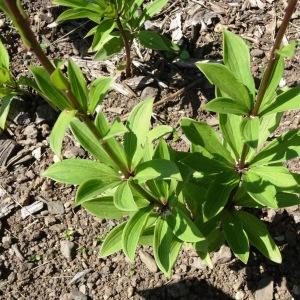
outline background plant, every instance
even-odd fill
[[[151,49],[165,51],[179,51],[178,47],[163,36],[156,32],[152,31],[144,30],[144,23],[156,14],[160,12],[165,5],[167,4],[168,0],[155,0],[145,6],[143,0],[95,0],[91,1],[83,0],[72,1],[66,0],[54,0],[55,3],[69,8],[60,15],[57,20],[60,21],[83,18],[87,18],[98,24],[91,29],[87,36],[93,36],[93,41],[90,51],[96,52],[95,59],[100,60],[104,60],[119,52],[125,48],[126,56],[126,76],[131,77],[131,47],[134,39],[136,39],[144,46]]]

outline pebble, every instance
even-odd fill
[[[32,125],[29,125],[25,128],[23,133],[27,138],[32,139],[36,139],[38,135],[38,132],[34,124],[30,124]]]
[[[264,57],[264,51],[263,51],[259,49],[254,49],[251,51],[251,55],[254,57],[256,57],[260,58]]]
[[[191,267],[193,267],[200,270],[206,269],[207,265],[198,257],[194,257],[196,258],[193,258],[191,264],[190,263]]]
[[[60,250],[62,254],[67,260],[71,261],[73,259],[73,255],[75,244],[73,242],[64,240],[60,242]]]
[[[53,215],[63,215],[65,212],[64,206],[62,202],[60,201],[51,201],[47,202],[47,205],[49,213]]]
[[[273,291],[274,283],[272,278],[270,277],[263,277],[258,284],[258,288],[255,293],[255,300],[273,300]]]
[[[42,151],[41,147],[39,147],[37,148],[32,151],[32,155],[35,159],[39,161],[40,160],[42,155]]]
[[[43,209],[44,203],[41,201],[37,201],[32,204],[31,205],[22,207],[21,212],[21,218],[24,219],[31,215],[40,211]]]
[[[229,262],[232,258],[232,254],[230,248],[224,245],[223,245],[218,252],[215,252],[213,258],[213,264],[223,264]]]
[[[11,245],[12,241],[11,236],[6,236],[2,237],[2,245],[5,249],[9,249]]]
[[[145,100],[150,98],[154,99],[158,96],[158,92],[159,92],[157,88],[151,87],[149,86],[147,87],[142,91],[141,96],[141,100]]]
[[[245,293],[242,291],[238,291],[235,296],[235,300],[243,300],[245,296]]]
[[[129,298],[133,296],[134,292],[134,289],[131,285],[129,288],[128,286],[127,293],[127,294]]]
[[[139,254],[141,260],[149,270],[150,271],[154,273],[156,273],[158,269],[155,261],[151,255],[141,250],[140,249]]]

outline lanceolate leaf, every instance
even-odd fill
[[[1,41],[0,39],[0,67],[4,67],[5,69],[9,70],[9,55],[5,47]]]
[[[167,215],[166,220],[169,226],[173,232],[176,237],[181,240],[187,242],[195,242],[204,241],[205,239],[203,235],[197,227],[192,221],[188,215],[184,212],[182,208],[178,207],[172,207],[170,213]]]
[[[163,218],[159,218],[156,223],[154,234],[154,243],[153,248],[155,260],[159,268],[165,275],[165,276],[170,277],[172,269],[175,263],[179,253],[182,243],[174,235],[167,223]]]
[[[86,181],[82,184],[79,187],[76,194],[76,205],[80,205],[85,202],[94,199],[99,196],[106,191],[111,189],[115,187],[120,184],[121,180],[117,177],[103,177],[101,178],[91,179]]]
[[[43,174],[43,176],[48,177],[56,181],[63,183],[69,184],[78,185],[82,184],[88,180],[98,178],[118,178],[117,173],[113,169],[109,167],[105,164],[94,161],[87,160],[81,159],[68,159],[54,164],[49,167]]]
[[[65,111],[62,111],[55,124],[50,135],[49,141],[51,149],[52,149],[55,154],[59,157],[61,157],[61,152],[62,144],[64,137],[65,134],[72,120],[75,116],[76,115],[76,111],[74,110],[70,110],[72,111],[63,110]]]
[[[242,211],[237,211],[236,215],[239,219],[243,225],[243,227],[247,234],[249,239],[250,244],[256,248],[265,256],[271,260],[277,263],[282,263],[282,258],[280,252],[277,246],[274,242],[269,233],[264,223],[258,219],[254,216],[246,212]]]
[[[103,20],[96,28],[96,30],[94,34],[94,37],[92,45],[92,49],[93,51],[97,51],[101,49],[104,44],[107,40],[107,38],[111,32],[112,32],[115,27],[115,21],[112,19],[105,19],[107,20]]]
[[[108,140],[112,138],[117,136],[122,135],[127,132],[128,132],[128,130],[121,121],[117,117],[113,123],[110,128],[110,129],[103,139],[104,140]]]
[[[297,130],[292,130],[274,140],[261,150],[254,158],[250,163],[251,167],[252,166],[264,165],[278,162],[282,162],[288,160],[298,157],[300,154],[300,146],[299,142],[300,134],[300,129],[295,129]]]
[[[252,117],[248,118],[244,118],[241,123],[241,127],[240,128],[242,137],[244,142],[248,144],[251,148],[256,148],[258,144],[259,133],[260,121],[258,117]]]
[[[114,203],[116,207],[122,210],[127,211],[135,211],[138,209],[137,205],[134,200],[132,192],[128,181],[125,181],[121,183],[117,189],[114,195]]]
[[[283,112],[291,110],[295,110],[300,109],[300,87],[296,87],[291,89],[286,92],[283,93],[276,98],[273,103],[265,108],[260,114],[260,116],[271,114],[274,114],[279,112]]]
[[[244,263],[246,264],[249,258],[249,242],[248,237],[245,231],[241,222],[237,216],[233,215],[230,216],[224,220],[223,225],[225,237],[230,247],[233,251],[236,256]]]
[[[192,144],[199,145],[205,148],[205,149],[216,157],[221,159],[225,159],[231,166],[234,161],[230,153],[221,143],[215,131],[207,124],[203,122],[197,122],[191,119],[185,118],[181,121],[181,125],[185,134]]]
[[[108,233],[101,247],[101,249],[99,255],[103,258],[115,253],[121,250],[122,248],[122,236],[124,228],[126,224],[126,222],[123,223],[117,226]]]
[[[85,111],[87,108],[87,84],[82,72],[78,66],[70,59],[68,63],[68,72],[71,88],[72,91],[78,102]]]
[[[148,137],[149,142],[153,142],[153,141],[162,137],[173,132],[173,128],[171,126],[165,125],[160,125],[155,127],[149,132]]]
[[[153,159],[155,160],[148,161],[139,165],[136,171],[136,174],[134,178],[136,180],[140,183],[146,182],[146,181],[154,179],[174,179],[181,182],[182,178],[180,172],[177,166],[174,162],[168,160],[160,159]]]
[[[94,58],[96,59],[94,60],[105,60],[109,58],[122,50],[124,46],[124,43],[122,37],[118,35],[111,35],[106,39],[108,40],[104,43],[103,44],[102,48],[97,52]]]
[[[168,2],[168,0],[153,0],[145,9],[145,14],[147,18],[151,17],[158,13],[165,7]]]
[[[88,212],[97,217],[101,219],[119,219],[123,217],[128,215],[128,212],[122,211],[118,209],[114,206],[113,199],[113,197],[100,197],[93,199],[93,200],[82,203],[82,207],[84,207]]]
[[[15,97],[15,94],[10,94],[4,97],[5,98],[0,99],[0,129],[5,129],[7,118],[8,116],[11,103],[12,102],[14,97]]]
[[[255,95],[255,85],[253,77],[251,73],[249,49],[244,40],[237,35],[225,30],[223,36],[223,57],[225,65],[229,68],[238,80],[242,82],[246,86],[247,86],[252,95]]]
[[[232,72],[225,66],[220,64],[214,63],[196,63],[197,67],[202,71],[211,83],[212,83],[224,93],[231,98],[250,111],[253,104],[253,100],[248,91],[247,87],[237,80]]]
[[[123,231],[122,239],[123,243],[123,250],[126,256],[133,262],[134,260],[135,252],[141,235],[144,229],[147,222],[149,216],[152,210],[152,206],[148,206],[139,210],[130,218],[125,227]]]
[[[247,108],[236,101],[232,99],[223,97],[219,98],[217,98],[209,102],[205,105],[205,109],[209,110],[210,111],[219,113],[223,114],[227,114],[244,115],[248,113],[248,108]]]

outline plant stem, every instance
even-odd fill
[[[296,8],[298,0],[290,0],[286,9],[285,14],[283,20],[279,29],[272,49],[267,67],[263,75],[263,77],[259,87],[255,105],[250,115],[257,116],[264,97],[270,82],[273,73],[279,58],[277,51],[280,49],[282,42],[284,36],[292,16]],[[239,169],[243,169],[245,166],[247,155],[249,151],[249,147],[245,142],[242,152],[241,158],[239,164]]]
[[[126,55],[126,77],[128,78],[132,76],[131,61],[131,49],[130,42],[127,36],[121,21],[120,16],[117,16],[116,21],[118,27],[124,43]]]

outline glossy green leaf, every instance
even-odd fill
[[[31,71],[34,77],[39,88],[46,97],[53,105],[61,110],[61,111],[65,109],[72,109],[67,98],[56,88],[55,88],[51,82],[51,80],[50,76],[45,69],[38,67],[32,67]]]
[[[110,35],[107,39],[107,41],[103,43],[103,45],[101,49],[99,49],[94,58],[96,60],[101,60],[99,61],[105,60],[120,52],[123,48],[124,47],[124,43],[122,37],[118,35]]]
[[[10,64],[9,56],[8,52],[6,48],[2,42],[0,38],[0,67],[2,67],[8,70],[9,70],[9,62]]]
[[[13,99],[15,96],[15,94],[10,94],[10,95],[3,97],[5,98],[0,99],[0,129],[2,129],[4,130],[6,126],[6,123],[10,108],[11,102],[12,104]]]
[[[251,148],[256,148],[258,144],[260,121],[258,117],[251,117],[249,118],[244,118],[241,123],[241,127],[240,128],[242,137],[244,142],[248,144]]]
[[[125,254],[129,259],[129,260],[133,262],[134,260],[135,253],[140,237],[141,236],[147,222],[149,216],[152,211],[152,206],[148,206],[139,210],[130,218],[125,227],[123,231],[122,239],[123,243],[123,250]]]
[[[56,122],[52,130],[50,135],[49,140],[50,147],[55,154],[59,157],[61,157],[61,150],[64,137],[67,130],[71,122],[74,118],[77,112],[78,111],[72,110],[69,111],[65,110],[61,112],[61,113],[56,121]]]
[[[85,0],[53,0],[53,3],[56,4],[69,7],[78,8],[85,7],[87,3]]]
[[[210,111],[223,114],[227,114],[244,115],[248,113],[248,108],[242,105],[233,99],[221,97],[222,98],[216,98],[209,102],[205,105],[205,109],[209,110]]]
[[[165,125],[160,125],[155,127],[149,132],[148,137],[149,142],[153,142],[153,141],[162,137],[173,132],[173,128],[171,126]]]
[[[185,134],[192,144],[199,145],[203,147],[217,158],[221,160],[224,160],[231,165],[235,162],[234,161],[230,153],[221,143],[215,131],[207,124],[203,122],[197,122],[191,119],[184,118],[181,122],[181,126]]]
[[[138,208],[136,203],[135,202],[130,186],[128,181],[123,181],[118,187],[114,195],[114,203],[116,207],[124,211],[136,211]]]
[[[225,66],[220,64],[214,63],[196,63],[197,67],[202,71],[209,81],[217,87],[230,98],[233,99],[241,105],[250,112],[253,104],[253,100],[248,91],[247,87],[237,80],[232,72]]]
[[[88,180],[81,184],[78,189],[76,195],[75,201],[76,205],[80,205],[85,202],[89,201],[100,196],[106,191],[114,188],[120,184],[121,183],[121,179],[116,176],[110,177],[107,176],[103,177],[99,174],[99,178],[96,178]]]
[[[10,74],[9,70],[4,67],[0,66],[0,84],[4,84],[8,82],[10,79]]]
[[[101,18],[101,13],[100,13],[97,11],[92,11],[88,9],[82,8],[72,8],[65,11],[61,14],[59,16],[57,19],[57,22],[61,22],[69,20],[79,19],[83,19],[87,18],[97,23],[99,23]]]
[[[203,235],[187,214],[179,207],[172,207],[169,213],[166,217],[166,220],[174,235],[179,239],[186,242],[194,242],[205,241],[205,239]]]
[[[243,227],[246,232],[249,239],[250,244],[256,248],[265,256],[271,260],[276,263],[281,263],[282,259],[280,251],[269,234],[269,233],[264,223],[254,216],[246,212],[242,211],[237,211],[236,215],[239,219],[243,225]]]
[[[114,30],[115,26],[115,21],[112,19],[105,19],[96,27],[96,31],[95,31],[91,49],[93,50],[91,51],[96,51],[100,50],[107,41],[111,32]]]
[[[98,197],[100,198],[93,199],[93,200],[82,203],[82,207],[84,208],[90,213],[98,218],[103,219],[120,219],[128,215],[128,212],[122,211],[118,209],[114,206],[113,199],[113,197]]]
[[[241,222],[237,216],[233,215],[231,215],[223,221],[223,225],[225,238],[228,243],[230,247],[233,251],[236,257],[238,257],[242,262],[246,264],[248,262],[249,256],[249,242],[248,237],[245,231]]]
[[[110,129],[103,139],[103,140],[107,140],[117,136],[122,135],[128,131],[127,127],[124,126],[123,122],[119,119],[117,117],[113,123],[110,128]]]
[[[68,62],[68,74],[70,82],[71,88],[71,90],[83,109],[86,110],[87,108],[87,84],[83,74],[80,68],[70,59]]]
[[[96,108],[103,100],[107,94],[110,88],[113,81],[113,79],[109,77],[102,77],[97,79],[91,84],[89,94],[89,99],[88,110],[90,113],[94,113]]]
[[[182,179],[180,172],[177,166],[174,162],[168,160],[160,159],[156,159],[154,160],[145,162],[141,164],[137,167],[136,174],[134,178],[134,180],[136,180],[140,183],[146,182],[146,181],[154,179],[173,179],[179,181],[183,180]]]
[[[146,6],[144,14],[149,18],[153,17],[154,15],[158,13],[167,5],[168,1],[169,0],[153,0],[155,1],[151,1],[151,3]]]
[[[232,72],[238,80],[242,82],[246,86],[247,86],[250,92],[254,95],[255,93],[255,85],[253,77],[251,73],[250,58],[249,48],[242,38],[235,34],[234,34],[227,30],[225,30],[223,34],[223,55],[224,63]]]
[[[68,159],[51,165],[43,174],[43,176],[48,177],[58,182],[69,184],[78,185],[82,184],[88,180],[106,177],[111,178],[118,178],[116,172],[105,164],[94,161],[87,160],[81,159]]]
[[[56,68],[54,72],[50,75],[51,81],[57,89],[65,91],[69,89],[68,88],[69,84],[67,79],[64,76],[62,72],[59,68]]]
[[[163,218],[159,218],[156,223],[155,227],[154,236],[154,240],[153,249],[155,260],[160,270],[164,273],[166,277],[170,277],[172,269],[177,259],[182,244],[174,235],[167,223]]]
[[[117,226],[109,232],[105,238],[100,250],[99,254],[101,258],[104,258],[121,250],[122,248],[122,236],[124,228],[126,224],[126,222],[123,223]]]
[[[255,156],[253,160],[250,161],[250,165],[253,166],[263,165],[286,161],[300,156],[300,145],[299,141],[300,135],[300,129],[296,129],[290,131],[283,135],[275,139],[267,145]]]
[[[291,110],[296,110],[300,109],[300,87],[296,87],[289,90],[281,94],[275,99],[273,103],[266,107],[260,114],[260,116],[262,116],[270,114],[274,114],[279,112],[283,112]]]
[[[144,30],[146,31],[140,31],[138,35],[138,38],[141,44],[147,48],[154,50],[160,51],[164,51],[175,52],[179,51],[180,49],[178,46],[162,35],[156,32],[152,31],[148,31]]]

